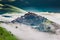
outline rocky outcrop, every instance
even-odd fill
[[[12,21],[13,23],[16,22],[25,24],[34,26],[37,25],[38,25],[46,21],[47,19],[41,16],[38,16],[38,15],[34,13],[29,12],[25,14],[25,15],[18,18]]]
[[[15,23],[16,22],[28,25],[33,26],[31,27],[40,31],[47,32],[55,32],[52,30],[55,30],[51,28],[54,26],[51,26],[51,24],[48,25],[45,23],[47,19],[41,16],[34,13],[29,12],[24,15],[12,21],[12,23]]]

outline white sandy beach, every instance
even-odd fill
[[[42,32],[40,32],[36,30],[31,28],[30,26],[22,24],[17,24],[19,23],[15,24],[9,23],[8,24],[2,23],[0,25],[4,28],[8,29],[7,30],[12,32],[12,34],[13,34],[17,37],[22,40],[60,40],[60,35],[58,34],[59,35],[55,34],[48,33]],[[38,14],[40,15],[47,18],[52,21],[57,22],[55,23],[60,24],[59,21],[60,23],[60,14]],[[25,15],[23,14],[3,14],[5,15],[9,15],[13,17],[11,18],[6,18],[1,16],[3,15],[0,15],[0,21],[11,21],[17,18],[18,17],[20,17],[20,15]],[[18,28],[15,27],[18,26]],[[56,16],[57,16],[57,17],[56,18]]]
[[[38,31],[31,28],[29,28],[31,27],[26,25],[20,24],[22,25],[18,24],[3,24],[5,23],[1,24],[1,26],[5,28],[9,31],[10,31],[18,38],[22,40],[60,40],[60,35],[53,34],[49,33],[39,32]],[[18,26],[18,28],[15,27]]]

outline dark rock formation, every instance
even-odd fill
[[[47,19],[41,16],[38,16],[38,15],[34,13],[29,12],[25,14],[25,15],[18,18],[12,21],[12,23],[16,22],[25,24],[29,25],[36,26],[46,21]]]
[[[45,24],[45,23],[47,19],[41,16],[34,13],[31,13],[29,12],[25,14],[25,15],[18,18],[12,21],[12,23],[15,23],[16,22],[28,25],[32,26],[31,27],[40,31],[47,32],[52,32],[51,27],[51,26]]]

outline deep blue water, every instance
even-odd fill
[[[1,0],[0,4],[6,4],[15,6],[24,10],[34,12],[49,12],[60,13],[60,0],[15,0],[14,2],[10,2],[6,0],[2,1]],[[0,14],[4,13],[9,12],[8,10],[0,10]],[[7,8],[9,7],[4,7]]]
[[[27,11],[30,12],[47,12],[52,13],[50,12],[56,13],[60,13],[60,8],[47,8],[43,7],[45,8],[41,7],[21,7],[22,9]]]
[[[41,7],[43,8],[39,7],[19,7],[22,9],[28,12],[44,12],[55,13],[60,13],[60,9],[58,8],[45,8]],[[11,11],[7,10],[0,10],[0,14],[9,13]]]

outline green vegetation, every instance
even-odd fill
[[[0,23],[3,23],[3,21],[0,21]]]
[[[0,11],[1,9],[0,14],[9,13],[26,13],[26,11],[20,8],[7,4],[0,4]]]
[[[54,23],[52,21],[48,20],[47,19],[45,23],[48,24]]]
[[[15,36],[12,34],[10,33],[12,32],[8,32],[5,28],[0,27],[0,40],[17,40]]]

